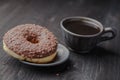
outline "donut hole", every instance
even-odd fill
[[[26,37],[27,41],[28,41],[35,44],[39,42],[37,38],[37,36],[33,36],[29,35],[28,37],[27,35],[27,39]]]

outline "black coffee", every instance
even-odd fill
[[[71,21],[63,23],[64,27],[68,30],[74,33],[82,35],[92,35],[98,33],[100,30],[97,26],[88,24],[86,23],[84,23],[80,21]]]

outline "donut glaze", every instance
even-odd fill
[[[54,36],[52,32],[51,32],[47,29],[46,28],[39,25],[31,24],[26,24],[22,25],[19,25],[15,27],[10,30],[4,35],[3,40],[6,46],[15,53],[26,58],[41,58],[49,56],[56,52],[57,46],[57,40],[55,36]]]

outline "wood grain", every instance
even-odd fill
[[[120,44],[119,46],[120,39],[119,35],[120,36],[119,32],[120,28],[120,1],[118,0],[88,0],[50,0],[1,0],[0,3],[0,80],[120,80]],[[101,22],[104,26],[105,27],[112,27],[117,29],[117,35],[115,39],[107,41],[102,43],[92,51],[90,53],[86,54],[77,54],[73,52],[71,52],[70,56],[70,60],[67,62],[69,63],[65,69],[62,69],[62,71],[57,71],[60,69],[53,71],[56,68],[51,68],[51,70],[48,70],[43,68],[41,69],[37,67],[33,67],[31,66],[25,65],[14,59],[5,53],[2,48],[2,38],[4,34],[5,33],[10,29],[15,26],[20,24],[29,23],[39,24],[46,27],[55,34],[55,35],[60,43],[65,44],[63,40],[59,23],[64,17],[68,17],[69,16],[85,16],[90,17],[96,19]]]

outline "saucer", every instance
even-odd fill
[[[48,63],[42,64],[33,63],[25,61],[19,61],[21,62],[28,65],[42,67],[46,67],[59,65],[67,61],[69,57],[69,51],[64,45],[60,44],[58,44],[57,53],[56,59],[52,62]]]

